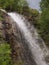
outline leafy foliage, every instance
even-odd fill
[[[41,3],[40,4],[42,13],[41,16],[41,21],[40,23],[41,27],[40,25],[41,35],[46,42],[47,43],[49,44],[49,0],[41,0]]]
[[[20,11],[18,12],[22,11],[23,7],[26,6],[27,6],[27,4],[26,0],[0,0],[0,8],[2,8],[8,11]]]
[[[11,65],[11,59],[10,54],[11,52],[9,44],[5,43],[4,44],[0,44],[0,65]]]

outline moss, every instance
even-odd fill
[[[0,11],[0,21],[4,20],[3,19],[2,13]]]

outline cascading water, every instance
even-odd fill
[[[43,53],[43,50],[40,48],[39,44],[37,44],[37,41],[34,36],[33,37],[31,31],[29,30],[25,22],[24,22],[25,21],[25,18],[22,18],[22,16],[16,13],[8,13],[8,15],[10,15],[11,18],[13,19],[16,23],[18,25],[19,28],[22,32],[23,33],[24,37],[27,40],[28,43],[27,43],[32,54],[33,54],[34,57],[34,59],[37,65],[47,65],[47,64],[44,58],[44,53]],[[35,31],[34,35],[36,34],[36,31]],[[39,43],[39,42],[38,42]]]

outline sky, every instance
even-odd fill
[[[39,2],[42,0],[27,0],[29,4],[30,7],[34,9],[40,10]]]

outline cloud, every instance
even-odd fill
[[[31,8],[39,10],[40,9],[39,2],[42,0],[28,0],[26,1],[30,4],[29,5]]]

